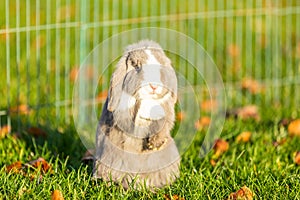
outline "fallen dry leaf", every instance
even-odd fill
[[[300,119],[295,119],[297,120],[293,120],[288,126],[288,134],[291,136],[300,136]]]
[[[284,138],[273,142],[273,146],[276,147],[277,147],[284,144],[287,140],[285,139],[287,138]]]
[[[88,80],[92,80],[94,78],[95,74],[94,69],[92,65],[85,65],[87,66],[82,66],[81,70],[80,68],[76,66],[72,67],[72,68],[69,74],[69,77],[72,82],[76,82],[75,81],[77,77],[83,78]]]
[[[0,128],[0,138],[2,138],[6,136],[6,135],[10,133],[11,129],[12,128],[8,125],[6,125]]]
[[[230,44],[228,47],[228,54],[232,57],[236,57],[240,55],[240,49],[238,45],[236,44]]]
[[[210,163],[213,167],[216,166],[217,163],[216,160],[212,159],[211,158]]]
[[[97,95],[97,100],[101,101],[105,101],[108,95],[108,90],[105,90],[101,92]]]
[[[48,163],[44,158],[39,157],[38,159],[31,161],[25,164],[25,166],[32,166],[34,168],[39,169],[43,172],[45,173],[49,171],[50,169],[51,171],[51,167]]]
[[[47,133],[43,130],[41,128],[35,127],[30,127],[27,131],[29,134],[34,136],[35,137],[47,137]]]
[[[164,194],[164,196],[165,200],[184,200],[184,198],[182,197],[180,197],[176,194],[172,196],[172,199],[168,194]]]
[[[17,114],[26,115],[30,114],[31,111],[29,107],[27,106],[29,105],[23,104],[13,107],[12,106],[9,110],[11,114]]]
[[[210,117],[205,116],[203,117],[202,117],[198,120],[195,122],[195,127],[197,130],[201,130],[209,126],[211,121]]]
[[[15,162],[13,164],[6,166],[6,170],[8,173],[11,172],[16,173],[20,172],[20,171],[22,168],[22,163],[19,161]]]
[[[300,151],[298,151],[297,153],[296,151],[294,158],[294,162],[298,165],[300,165]]]
[[[252,94],[258,94],[262,92],[263,90],[263,88],[261,84],[257,81],[253,79],[250,78],[246,78],[242,80],[241,87],[243,90],[248,91]]]
[[[64,198],[62,192],[59,190],[54,190],[51,195],[51,200],[64,200]]]
[[[212,99],[208,99],[210,100],[203,100],[205,101],[201,102],[200,107],[204,112],[211,112],[213,110],[217,109],[217,101]]]
[[[237,111],[237,115],[240,119],[244,120],[251,119],[256,119],[254,120],[258,121],[260,120],[260,116],[258,111],[258,107],[255,105],[249,105],[238,109]]]
[[[78,72],[79,72],[79,68],[77,67],[73,67],[70,72],[69,77],[72,82],[75,82]]]
[[[228,200],[252,200],[254,195],[253,193],[248,187],[244,186],[236,192],[235,193],[231,193],[228,198]]]
[[[237,142],[245,142],[245,143],[250,141],[252,133],[248,131],[245,131],[241,133],[237,136],[237,139],[236,137]]]
[[[95,150],[96,149],[88,149],[83,156],[81,160],[85,162],[92,161],[94,160]]]
[[[217,139],[215,142],[215,144],[213,148],[215,152],[214,155],[214,157],[218,158],[221,155],[225,152],[228,151],[229,147],[229,143],[226,141],[222,139]]]
[[[278,124],[280,126],[287,127],[290,123],[292,120],[293,119],[288,118],[284,118],[280,120]]]
[[[177,111],[176,118],[179,122],[180,122],[184,120],[186,116],[184,112],[182,111],[178,112]]]

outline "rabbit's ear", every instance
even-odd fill
[[[122,87],[124,78],[126,75],[126,62],[127,58],[124,56],[123,56],[118,63],[115,71],[112,76],[110,83],[110,86],[108,96],[108,105],[107,109],[111,112],[113,112],[118,106],[120,99],[120,98],[122,91]]]

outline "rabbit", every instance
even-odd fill
[[[119,183],[126,189],[132,186],[133,188],[140,189],[144,186],[151,189],[155,188],[159,188],[172,183],[179,177],[180,157],[177,147],[170,133],[174,125],[175,117],[174,107],[177,100],[177,77],[170,60],[165,54],[160,45],[153,41],[149,40],[143,40],[128,46],[119,61],[111,79],[107,98],[104,105],[97,129],[96,140],[96,153],[93,173],[95,178],[101,178],[106,181],[113,181]]]

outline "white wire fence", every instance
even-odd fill
[[[104,40],[115,34],[136,28],[155,27],[172,29],[187,35],[202,45],[215,62],[223,78],[227,96],[227,108],[250,104],[255,104],[264,109],[280,109],[279,114],[283,116],[287,113],[299,112],[300,60],[300,0],[247,0],[243,1],[195,0],[184,1],[176,0],[159,1],[121,0],[41,0],[2,0],[0,4],[0,63],[0,92],[1,96],[0,105],[0,126],[7,124],[19,131],[30,124],[47,124],[72,123],[71,105],[72,101],[72,90],[79,67],[91,50]],[[199,77],[188,71],[188,63],[177,55],[173,55],[169,52],[175,68],[185,66],[187,76],[195,86],[201,86],[205,89],[205,77]],[[99,82],[99,96],[98,103],[103,102],[115,61],[111,60],[112,64],[103,79]],[[129,44],[128,41],[118,41],[117,48],[123,48]],[[210,95],[202,95],[204,101]],[[192,53],[193,49],[185,49]],[[181,43],[177,41],[179,49]]]

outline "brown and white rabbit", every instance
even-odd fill
[[[162,187],[172,183],[179,175],[180,156],[174,141],[170,134],[170,132],[174,125],[175,116],[174,111],[174,106],[177,100],[177,77],[169,59],[158,44],[149,40],[143,40],[135,44],[128,46],[119,61],[116,69],[112,76],[108,95],[102,113],[97,130],[96,143],[96,152],[94,170],[94,177],[103,179],[107,181],[111,180],[120,183],[127,189],[130,184],[135,188],[139,188],[144,185],[148,188]]]

